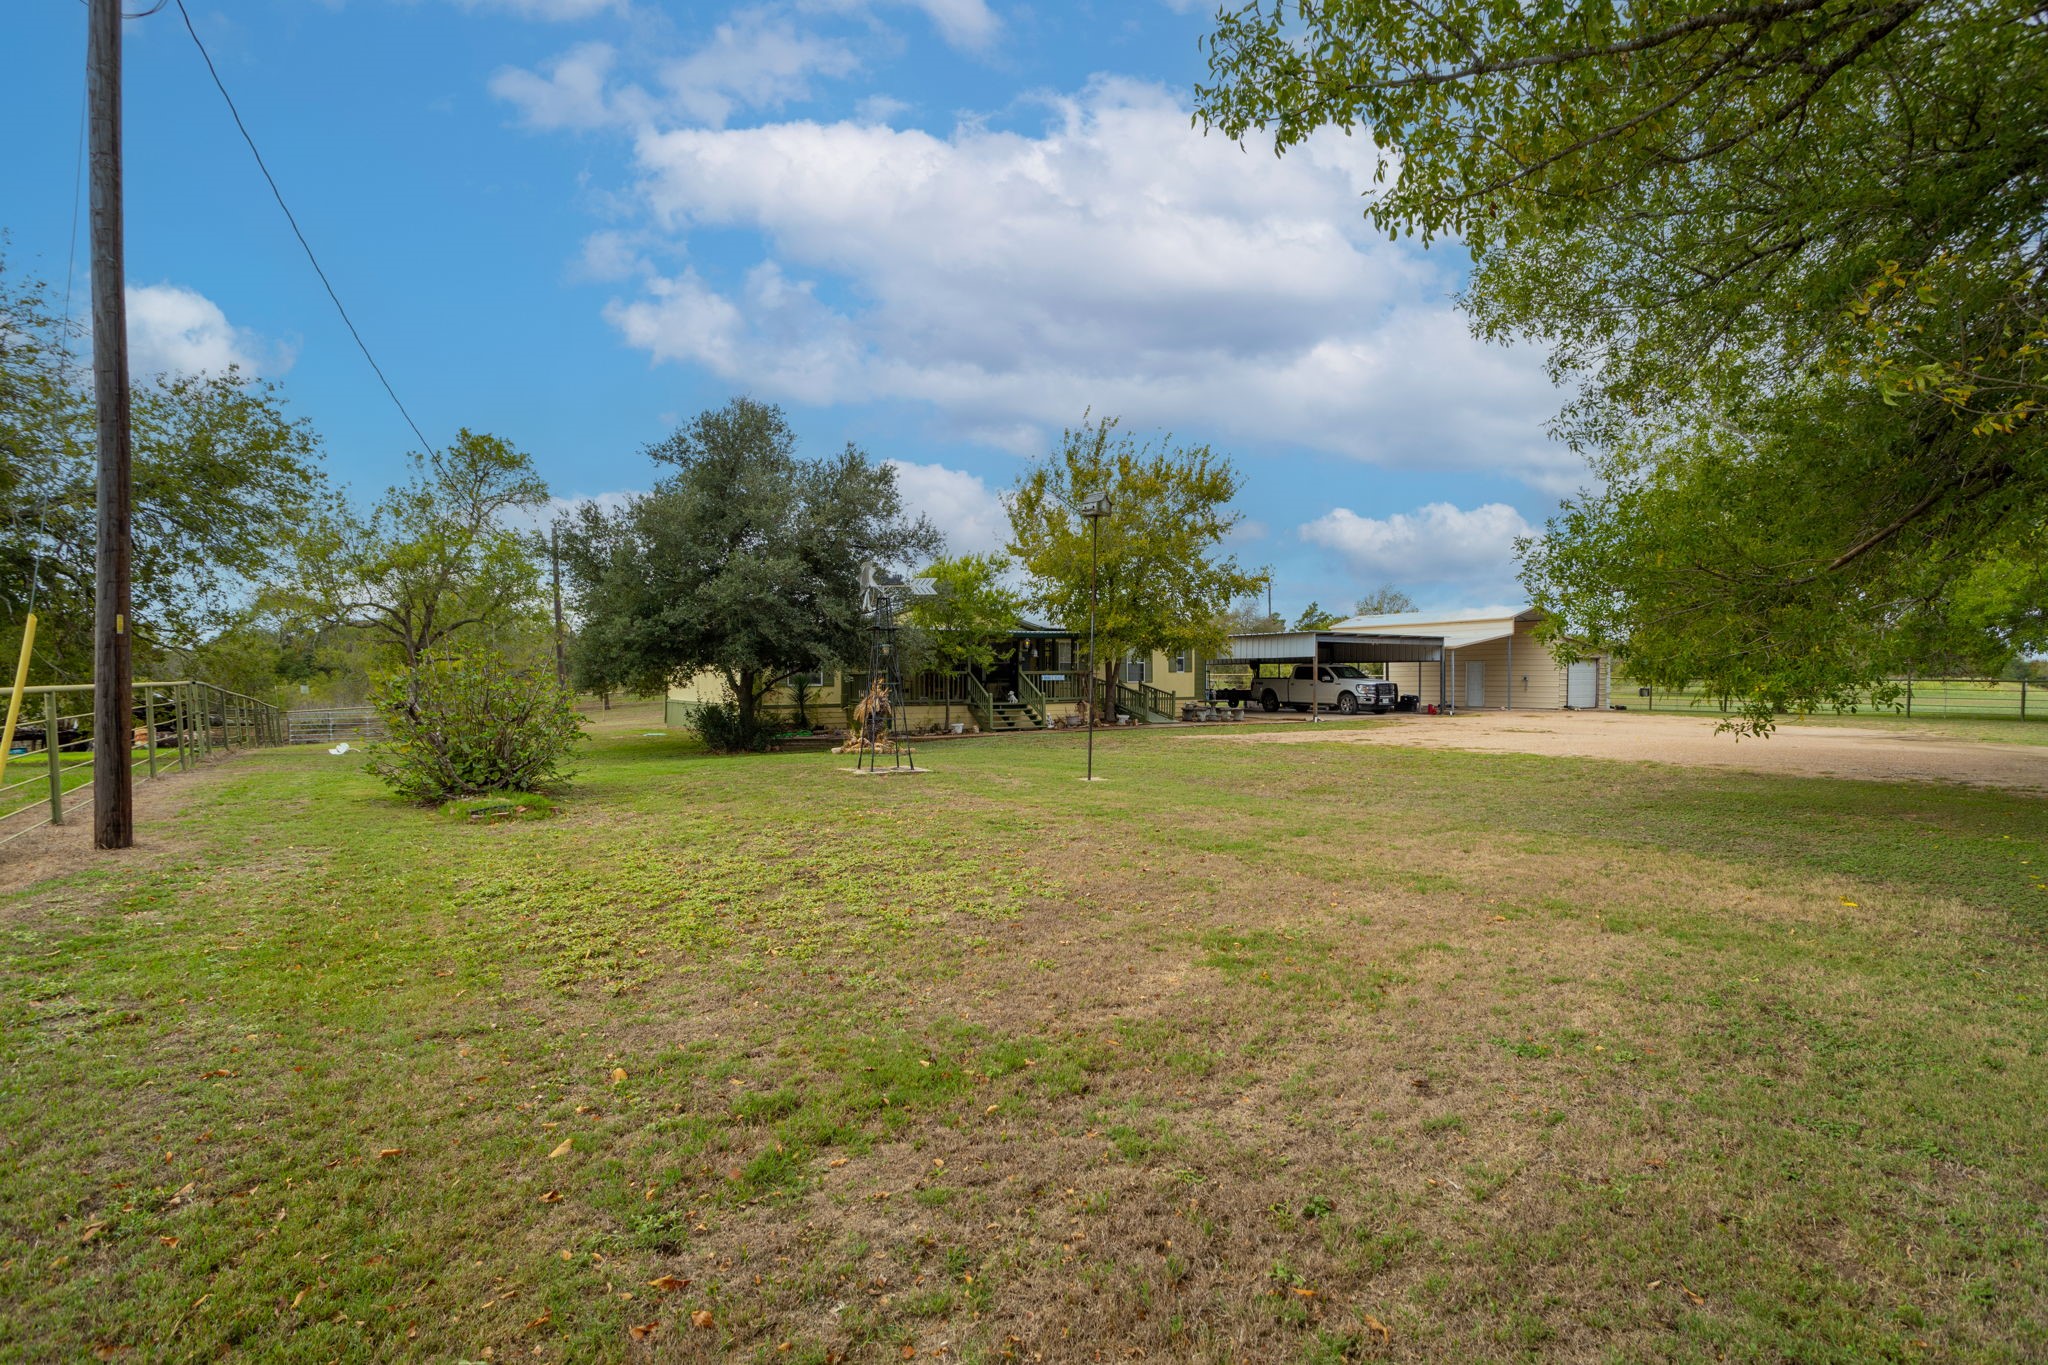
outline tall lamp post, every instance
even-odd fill
[[[1096,629],[1100,527],[1102,520],[1112,513],[1112,502],[1108,492],[1097,492],[1082,501],[1079,506],[1080,515],[1091,523],[1090,623],[1088,655],[1088,674],[1090,681],[1087,750],[1087,780],[1092,781],[1093,738],[1096,722],[1095,688],[1098,680],[1095,672],[1096,654]]]

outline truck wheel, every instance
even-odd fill
[[[1337,706],[1338,711],[1346,716],[1356,714],[1359,708],[1358,702],[1355,696],[1349,693],[1340,694]]]
[[[1279,700],[1276,693],[1272,689],[1268,689],[1262,694],[1261,701],[1262,710],[1268,713],[1276,713],[1280,708]]]

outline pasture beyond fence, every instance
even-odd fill
[[[94,732],[91,683],[27,686],[0,791],[0,847],[44,826],[65,824],[91,803]],[[288,732],[284,711],[272,704],[196,680],[136,682],[131,693],[131,717],[123,738],[132,756],[131,769],[153,779],[170,770],[187,771],[209,759],[245,749],[284,743]],[[12,698],[13,688],[0,687],[0,708]]]
[[[1893,715],[1932,719],[1965,718],[2048,721],[2048,684],[2018,680],[1961,677],[1898,679],[1899,699],[1887,704],[1873,701],[1867,693],[1856,707],[1823,708],[1821,713]],[[1635,686],[1633,698],[1627,694],[1631,685],[1624,679],[1615,680],[1616,701],[1648,710],[1730,710],[1732,700],[1697,688],[1676,691]]]

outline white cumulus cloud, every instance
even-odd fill
[[[1338,508],[1300,527],[1301,539],[1335,552],[1361,583],[1382,582],[1493,586],[1513,581],[1515,538],[1534,534],[1535,529],[1514,507],[1490,502],[1467,510],[1446,502],[1433,502],[1416,510],[1379,517],[1362,516],[1347,508]]]
[[[741,277],[655,276],[637,296],[614,299],[607,314],[629,342],[657,359],[691,364],[765,394],[818,403],[908,399],[931,404],[964,433],[997,433],[1008,448],[1028,448],[1090,407],[1140,426],[1203,427],[1257,442],[1313,446],[1377,464],[1509,472],[1545,488],[1569,486],[1579,464],[1543,434],[1557,400],[1536,353],[1477,342],[1451,305],[1463,258],[1386,241],[1359,218],[1358,187],[1370,183],[1372,150],[1363,140],[1321,136],[1283,160],[1199,135],[1179,99],[1156,85],[1102,78],[1075,97],[1051,99],[1047,125],[1035,135],[965,123],[946,136],[872,122],[778,122],[750,128],[647,127],[636,138],[637,192],[652,230],[684,245],[695,230],[754,230],[766,241],[765,258]]]
[[[925,514],[946,537],[948,554],[992,553],[1001,551],[1009,539],[1008,513],[1003,498],[976,475],[935,463],[925,464],[892,460],[885,462],[895,471],[897,486],[911,515]]]
[[[254,332],[233,326],[219,306],[196,290],[169,283],[129,286],[126,292],[130,371],[136,375],[220,373],[235,366],[250,374],[277,374],[290,367],[292,357],[285,348],[269,345]]]
[[[787,18],[764,10],[744,10],[714,27],[706,40],[688,54],[643,65],[646,82],[620,79],[618,50],[606,42],[582,42],[542,64],[539,72],[510,66],[495,73],[488,84],[492,93],[517,109],[523,122],[537,129],[645,128],[661,120],[721,127],[740,110],[775,109],[811,98],[814,80],[849,76],[859,68],[859,58],[847,43],[800,29]]]

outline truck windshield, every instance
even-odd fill
[[[1364,679],[1370,676],[1355,666],[1349,665],[1339,665],[1328,670],[1338,680],[1351,680]]]

